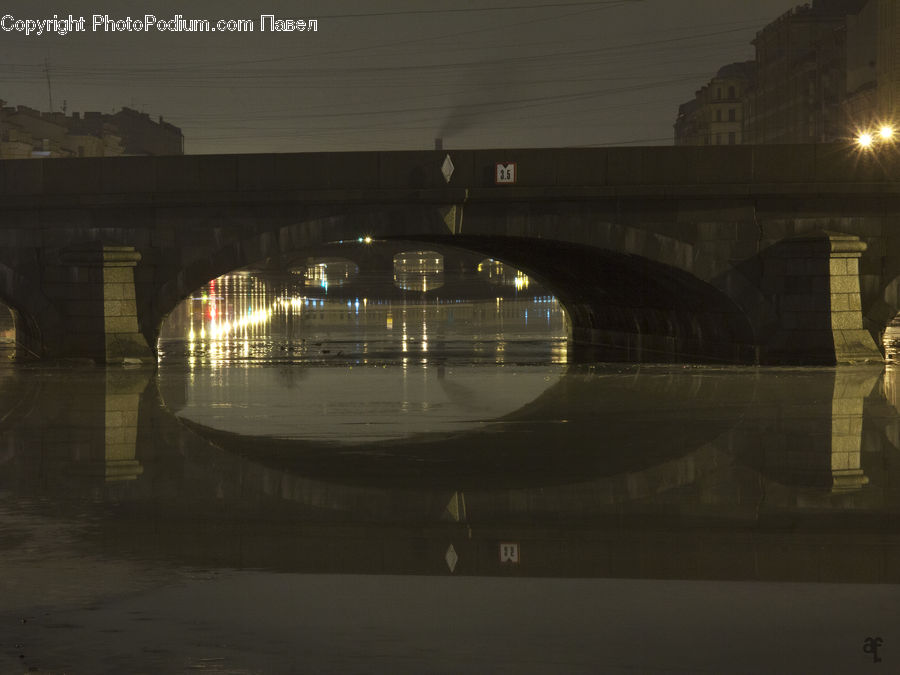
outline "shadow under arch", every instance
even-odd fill
[[[474,252],[503,261],[535,278],[555,295],[569,318],[576,359],[650,362],[697,361],[701,362],[752,363],[757,359],[754,333],[744,313],[724,293],[682,269],[638,255],[564,241],[516,236],[450,235],[440,210],[426,206],[391,210],[357,210],[285,226],[222,245],[210,253],[184,263],[174,275],[163,282],[140,326],[150,344],[155,344],[163,319],[181,300],[212,279],[263,259],[293,254],[335,241],[356,241],[363,236],[444,246]]]
[[[416,241],[477,252],[523,271],[553,293],[566,312],[576,360],[593,361],[755,363],[757,354],[754,332],[744,312],[720,290],[679,268],[638,255],[562,241],[515,237],[444,235],[416,237]]]
[[[32,357],[40,358],[47,352],[45,330],[48,335],[63,335],[57,328],[63,323],[59,313],[49,299],[40,292],[37,285],[3,263],[0,263],[0,302],[4,303],[12,313],[16,336],[16,355],[26,358]]]

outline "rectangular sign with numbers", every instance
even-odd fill
[[[499,557],[501,563],[507,563],[518,564],[520,560],[519,553],[519,544],[510,542],[501,542],[499,545]]]
[[[509,162],[507,163],[496,163],[495,168],[495,184],[512,184],[516,183],[516,162]]]

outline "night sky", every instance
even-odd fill
[[[182,127],[187,153],[403,149],[428,149],[442,135],[445,148],[527,147],[670,144],[676,110],[724,64],[753,58],[752,38],[761,27],[798,3],[787,0],[466,0],[339,0],[303,3],[278,0],[256,3],[230,1],[74,0],[67,2],[5,2],[0,10],[20,20],[84,15],[88,32],[37,36],[0,31],[0,99],[47,111],[51,92],[54,110],[112,112],[126,105]],[[253,19],[256,33],[93,32],[90,27],[92,14],[138,18],[150,13],[165,21],[179,14],[188,19]],[[318,32],[259,32],[261,14],[318,20]]]

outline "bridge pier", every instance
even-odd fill
[[[804,364],[827,364],[882,361],[882,354],[871,335],[863,326],[858,263],[867,245],[856,236],[830,232],[820,232],[786,240],[774,246],[762,255],[762,289],[774,299],[773,328],[763,331],[771,337],[765,339],[760,359],[765,363]]]
[[[103,363],[120,362],[124,359],[156,360],[153,353],[139,329],[134,284],[134,268],[142,256],[131,246],[106,246],[97,242],[68,248],[60,253],[60,265],[47,271],[48,280],[43,289],[46,296],[60,308],[65,335],[51,336],[45,342],[45,357],[87,357]]]

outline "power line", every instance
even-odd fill
[[[389,43],[393,46],[403,46],[412,44],[431,43],[450,38],[455,38],[495,31],[496,29],[506,30],[510,28],[563,19],[612,8],[642,0],[613,0],[598,7],[595,2],[587,9],[554,16],[549,18],[545,17],[498,25],[436,36],[417,38]],[[309,55],[274,57],[249,61],[245,60],[221,64],[230,66],[252,64],[281,62],[301,58],[319,58],[326,56],[364,52],[369,52],[380,45],[366,45],[358,47]]]
[[[493,66],[505,66],[517,64],[530,64],[544,62],[550,59],[568,59],[584,66],[583,57],[613,53],[618,57],[623,50],[632,50],[649,47],[673,46],[682,42],[723,36],[746,31],[745,26],[721,30],[646,41],[642,41],[581,49],[519,56],[511,56],[473,61],[457,61],[426,64],[411,64],[399,66],[366,66],[320,67],[311,72],[329,76],[344,73],[352,74],[382,72],[400,73],[405,72],[454,69],[464,67],[477,67],[483,70]],[[204,69],[202,64],[180,64],[184,68],[167,68],[156,65],[149,67],[117,67],[85,68],[74,66],[59,66],[56,72],[100,76],[120,73],[130,79],[136,73],[143,75],[167,75],[188,68],[198,68],[194,76],[206,79],[217,76],[217,72]],[[243,69],[237,71],[218,62],[213,65],[221,76],[232,78],[257,78],[261,75],[280,78],[291,71],[273,71],[269,69],[258,71]],[[35,64],[0,64],[0,66],[41,67]],[[240,62],[244,64],[254,64],[271,60]],[[272,60],[283,60],[291,57],[280,57]],[[304,67],[303,73],[309,75],[310,71]]]
[[[618,5],[627,2],[641,2],[645,0],[585,0],[576,2],[548,3],[483,7],[459,8],[418,9],[410,10],[395,10],[374,12],[328,15],[317,15],[317,19],[369,18],[387,16],[412,15],[446,14],[451,13],[475,13],[504,11],[574,7],[585,6],[593,6]]]

